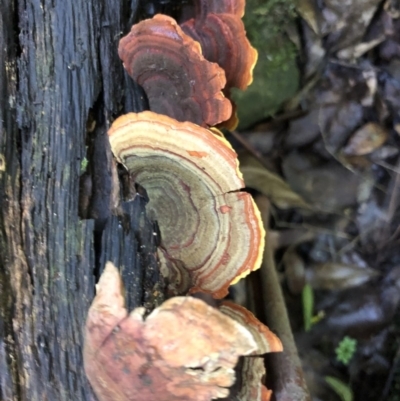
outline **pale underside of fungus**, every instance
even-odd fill
[[[211,294],[216,298],[221,298],[226,295],[229,286],[260,266],[262,255],[265,235],[258,210],[250,194],[242,191],[244,184],[238,168],[237,155],[227,141],[208,130],[191,123],[180,123],[168,117],[149,112],[144,112],[137,114],[131,113],[117,119],[109,131],[109,137],[113,153],[127,169],[135,181],[146,189],[150,200],[147,208],[160,227],[163,250],[159,252],[162,263],[162,272],[169,280],[171,287],[176,294],[186,294],[188,290],[193,292],[200,291]]]
[[[234,368],[240,356],[250,354],[257,346],[250,332],[240,324],[202,301],[191,297],[177,297],[169,299],[144,319],[144,308],[137,308],[129,314],[125,308],[120,275],[114,265],[108,262],[96,288],[97,293],[88,313],[85,331],[84,364],[86,374],[99,401],[207,401],[228,396],[230,387],[234,383],[235,375]]]

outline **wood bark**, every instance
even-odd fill
[[[118,41],[135,19],[138,5],[137,0],[1,0],[0,15],[0,258],[0,401],[36,401],[93,400],[94,396],[84,374],[82,359],[83,330],[87,312],[94,295],[95,283],[106,260],[111,260],[122,269],[130,296],[128,300],[129,307],[152,303],[152,290],[160,280],[154,255],[155,248],[154,223],[145,218],[145,199],[137,196],[134,201],[117,204],[114,198],[116,170],[107,140],[107,130],[114,117],[127,111],[139,111],[145,107],[142,93],[125,74],[117,53]],[[86,172],[82,171],[87,160]]]
[[[118,191],[117,170],[107,141],[107,130],[114,118],[128,111],[140,111],[147,107],[144,94],[125,73],[117,54],[118,41],[138,17],[161,11],[174,15],[185,0],[90,0],[0,0],[0,320],[0,401],[94,401],[95,397],[84,374],[82,357],[83,331],[87,312],[94,295],[96,282],[106,261],[110,260],[120,267],[126,288],[128,309],[143,305],[149,310],[162,301],[159,297],[164,284],[159,274],[155,254],[158,237],[157,224],[147,218],[145,210],[146,196],[133,196],[134,190],[130,177],[122,174],[123,191]],[[123,192],[123,201],[119,202],[119,192]]]

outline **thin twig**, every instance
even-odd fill
[[[239,132],[235,131],[229,131],[236,140],[252,155],[256,158],[258,162],[260,162],[268,171],[270,167],[265,163],[265,159],[263,155],[251,145],[247,139],[242,136]]]
[[[312,401],[304,378],[301,364],[291,329],[281,288],[276,270],[272,246],[266,240],[263,263],[261,269],[261,283],[263,291],[263,303],[265,310],[265,318],[270,329],[278,335],[283,344],[284,351],[281,353],[273,353],[266,356],[267,365],[272,369],[267,369],[268,375],[272,380],[274,394],[276,401]],[[270,204],[268,198],[264,196],[258,196],[256,201],[260,208],[265,228],[269,226],[269,216]]]

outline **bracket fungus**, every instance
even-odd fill
[[[250,332],[238,323],[202,301],[191,297],[177,297],[169,299],[144,319],[144,308],[137,308],[129,314],[124,306],[121,277],[115,266],[108,262],[96,288],[97,293],[88,313],[85,331],[84,364],[86,374],[99,401],[206,401],[227,396],[235,378],[234,368],[240,356],[249,354],[257,347]]]
[[[223,313],[238,322],[249,330],[252,334],[257,344],[257,349],[251,355],[262,355],[271,352],[280,352],[284,349],[282,343],[279,339],[268,327],[263,324],[249,311],[245,308],[230,301],[223,301],[219,309]]]
[[[260,357],[241,357],[235,369],[236,373],[236,380],[234,384],[230,389],[229,396],[220,401],[269,401],[272,394],[272,391],[266,388],[266,386],[262,383],[265,378],[266,372],[264,364],[264,359]]]
[[[224,69],[227,81],[226,90],[235,87],[244,90],[253,82],[253,70],[258,58],[258,54],[256,49],[252,47],[246,36],[246,32],[242,20],[238,16],[231,14],[215,14],[209,11],[202,19],[193,18],[185,22],[181,25],[184,32],[200,43],[202,48],[204,57],[208,60],[216,63]]]
[[[226,14],[227,13],[235,15],[241,18],[243,17],[245,10],[245,0],[195,0],[200,6],[208,8],[208,12],[217,13],[222,13]]]
[[[244,14],[245,10],[245,0],[194,0],[194,4],[190,7],[193,13],[186,12],[184,16],[188,16],[187,20],[188,19],[193,17],[198,18],[202,15],[207,13],[222,14],[231,14],[235,15],[240,18],[242,18]]]
[[[262,382],[266,372],[263,358],[257,356],[272,352],[280,352],[284,349],[282,343],[277,336],[264,325],[249,311],[245,308],[230,301],[223,301],[219,308],[221,312],[239,323],[244,327],[250,331],[257,345],[257,349],[252,352],[249,357],[242,357],[236,369],[237,380],[232,388],[229,400],[244,401],[252,400],[257,401],[269,401],[272,391],[267,389]]]
[[[175,20],[167,16],[159,14],[150,19],[145,20],[133,26],[130,33],[120,40],[118,52],[128,73],[136,82],[144,88],[152,111],[172,117],[179,121],[190,121],[203,126],[213,126],[230,118],[232,111],[232,107],[229,100],[225,97],[222,91],[226,83],[225,73],[217,64],[209,62],[203,57],[200,44],[184,33]]]
[[[112,150],[117,159],[126,167],[136,182],[145,188],[150,198],[148,207],[160,226],[163,251],[158,253],[161,257],[163,274],[169,281],[176,294],[185,294],[188,290],[208,293],[217,298],[225,297],[229,286],[260,266],[264,244],[264,231],[258,210],[250,194],[241,191],[245,184],[238,169],[237,155],[227,141],[222,137],[215,135],[209,130],[188,122],[182,123],[165,116],[148,111],[140,113],[131,113],[116,119],[109,131],[109,137]]]
[[[230,88],[235,87],[244,90],[252,83],[253,77],[253,70],[257,60],[258,56],[256,49],[252,47],[246,36],[245,28],[241,18],[243,17],[245,8],[245,0],[194,0],[194,12],[191,19],[188,18],[180,24],[184,32],[200,43],[205,58],[210,61],[215,62],[224,69],[227,79],[227,83],[224,93],[228,94]]]

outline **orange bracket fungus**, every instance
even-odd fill
[[[266,386],[262,384],[263,379],[265,379],[266,370],[264,364],[264,359],[260,357],[241,357],[235,369],[236,373],[236,380],[234,384],[230,389],[230,393],[228,397],[223,399],[223,401],[269,401],[272,394],[272,391],[266,388]]]
[[[242,357],[236,369],[237,373],[237,379],[230,392],[235,394],[235,400],[240,401],[246,401],[250,400],[259,401],[267,401],[271,398],[272,391],[267,389],[262,383],[265,372],[264,359],[256,356],[271,352],[281,352],[283,348],[282,344],[278,337],[264,325],[249,311],[245,308],[230,301],[223,301],[219,308],[221,312],[239,323],[244,327],[250,331],[257,345],[257,349],[253,351],[249,357]]]
[[[231,14],[217,14],[211,13],[208,9],[208,13],[202,19],[196,18],[184,22],[181,26],[184,32],[200,43],[202,48],[204,57],[208,60],[216,63],[225,70],[227,82],[226,88],[236,87],[243,90],[247,88],[252,82],[253,78],[253,70],[257,60],[258,55],[256,49],[253,48],[247,38],[243,22],[238,16]]]
[[[213,126],[230,118],[232,111],[232,107],[229,100],[223,95],[222,91],[226,83],[225,73],[217,64],[209,62],[203,57],[200,44],[184,33],[175,20],[167,16],[159,14],[150,19],[145,20],[133,26],[130,33],[121,40],[119,46],[119,54],[129,75],[140,85],[144,88],[152,111],[172,117],[179,121],[190,121],[203,126]]]
[[[188,122],[180,123],[166,116],[149,112],[131,113],[118,118],[109,130],[109,137],[112,150],[117,159],[126,167],[136,182],[145,188],[150,199],[147,209],[158,222],[161,231],[162,249],[159,253],[162,264],[162,273],[170,281],[170,286],[176,294],[184,294],[189,290],[193,292],[199,291],[211,294],[216,298],[225,297],[229,286],[260,266],[264,243],[265,234],[258,210],[250,194],[241,191],[245,184],[238,169],[237,155],[227,141],[222,137],[215,135],[209,130]]]
[[[124,306],[121,278],[115,266],[108,262],[96,288],[97,293],[88,313],[85,331],[84,364],[86,374],[99,401],[205,401],[228,396],[230,386],[234,383],[235,377],[234,368],[240,356],[250,354],[256,347],[255,341],[248,330],[232,319],[198,299],[190,297],[178,297],[169,299],[144,319],[144,308],[137,308],[129,314]]]
[[[283,348],[282,344],[278,337],[263,324],[249,311],[245,308],[230,301],[223,301],[219,309],[223,313],[238,322],[249,330],[252,334],[257,344],[257,349],[251,355],[262,355],[271,352],[281,352]]]

